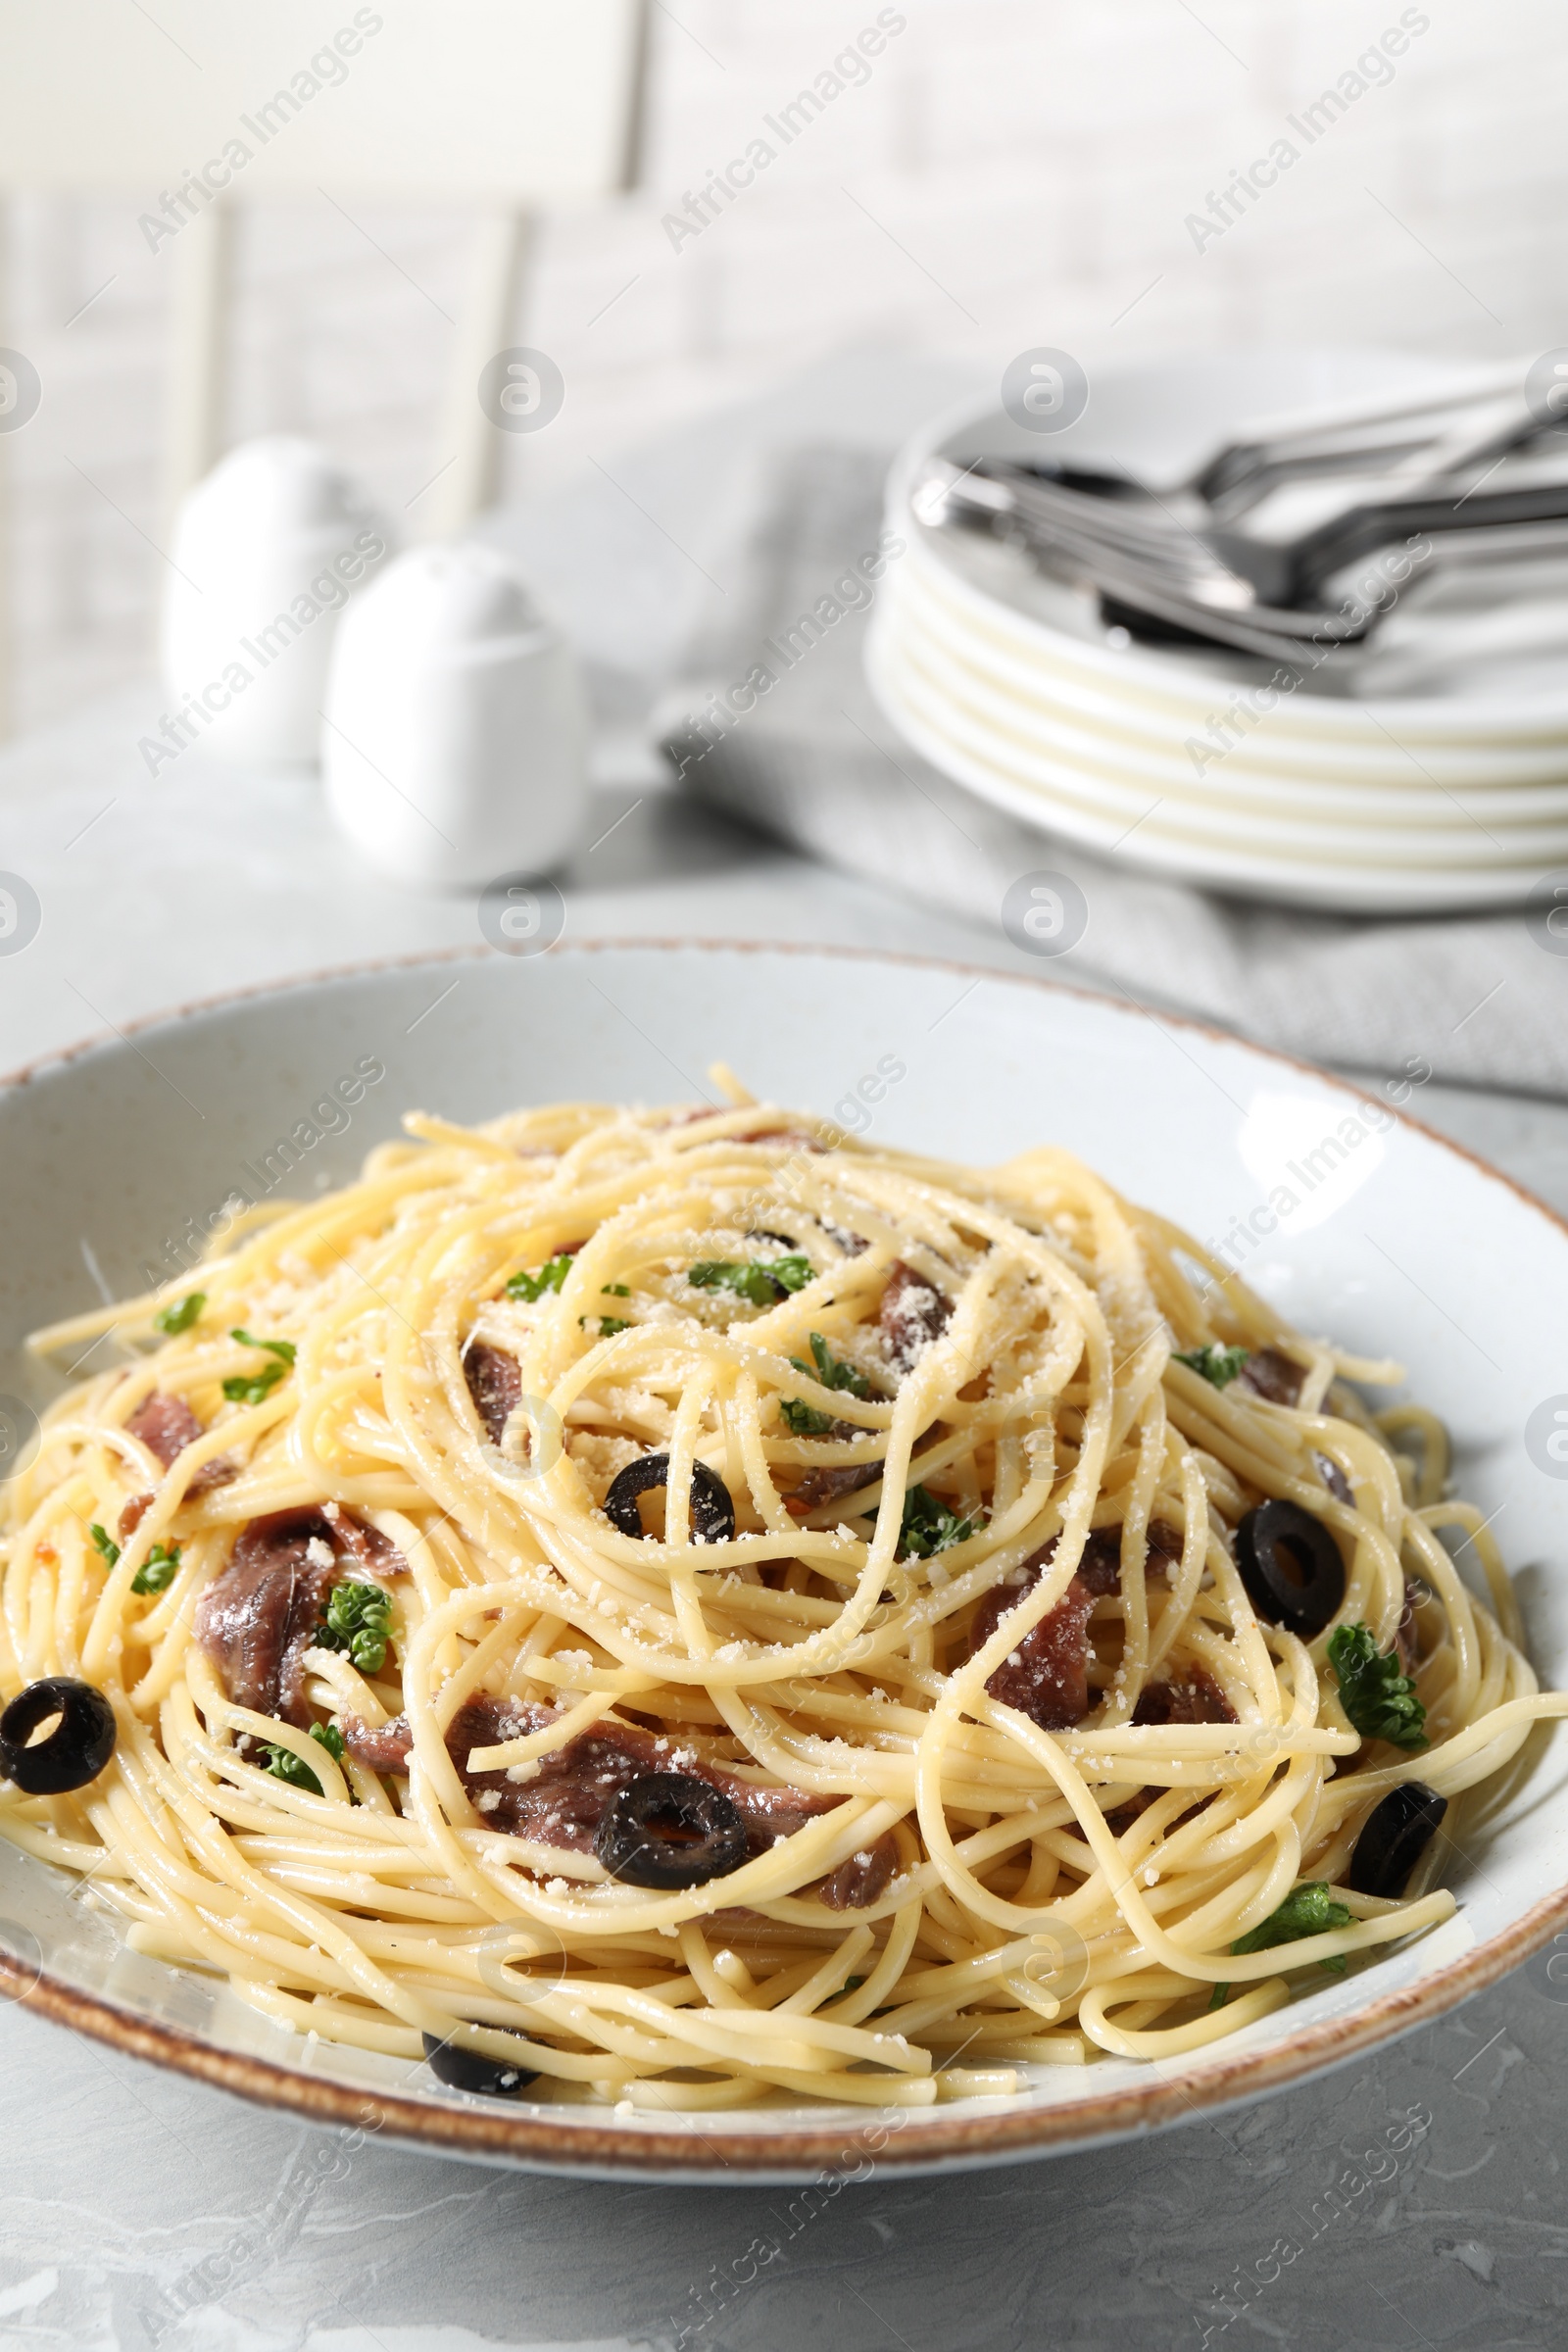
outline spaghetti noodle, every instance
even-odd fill
[[[1413,1405],[1372,1417],[1354,1388],[1400,1376],[1302,1338],[1195,1243],[1054,1150],[981,1171],[854,1144],[822,1121],[759,1105],[720,1071],[735,1107],[715,1112],[556,1104],[468,1130],[418,1115],[340,1193],[247,1212],[189,1283],[39,1334],[41,1350],[115,1331],[123,1359],[62,1396],[7,1498],[0,1676],[8,1699],[51,1677],[79,1678],[113,1703],[118,1743],[96,1779],[65,1794],[0,1784],[0,1834],[91,1879],[140,1951],[220,1974],[269,2018],[489,2089],[689,2110],[814,2098],[901,2104],[1020,2087],[1024,2066],[1189,2052],[1277,2009],[1291,1986],[1446,1918],[1453,1897],[1403,1886],[1446,1799],[1500,1771],[1558,1698],[1537,1691],[1505,1568],[1476,1511],[1446,1496],[1442,1428]],[[1462,1581],[1440,1534],[1461,1529],[1485,1568],[1487,1605]]]

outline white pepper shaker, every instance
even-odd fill
[[[322,754],[328,808],[339,828],[376,869],[401,881],[446,887],[482,884],[510,872],[543,872],[563,861],[579,836],[587,799],[588,710],[578,662],[507,557],[486,545],[466,543],[419,547],[391,563],[344,616],[328,680]]]
[[[298,436],[276,435],[256,438],[232,450],[182,501],[176,518],[163,609],[163,668],[174,705],[172,741],[204,743],[226,760],[258,764],[314,765],[318,758],[321,707],[335,629],[345,606],[388,553],[388,533],[364,494],[322,449]]]

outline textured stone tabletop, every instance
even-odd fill
[[[1551,1984],[1545,1954],[1487,1995],[1368,2062],[1249,2109],[1095,2153],[948,2179],[871,2179],[816,2200],[787,2189],[605,2185],[488,2171],[317,2132],[117,2055],[15,2007],[0,2008],[0,2345],[8,2352],[470,2352],[473,2347],[705,2346],[705,2352],[1000,2352],[1006,2347],[1291,2347],[1293,2352],[1562,2346],[1568,2339],[1568,2203],[1561,2167],[1568,2097],[1568,1986]],[[0,960],[0,1068],[189,998],[378,956],[477,944],[472,901],[415,898],[364,878],[326,828],[311,782],[235,779],[192,757],[151,788],[134,748],[154,706],[151,690],[98,708],[0,758],[1,865],[28,876],[44,904],[43,929],[24,955]],[[818,871],[672,803],[632,757],[607,758],[596,843],[565,879],[572,935],[693,935],[850,942],[1017,967],[1006,941]],[[1421,1111],[1568,1209],[1568,1109],[1427,1087]]]

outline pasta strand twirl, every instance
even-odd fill
[[[119,1311],[120,1361],[60,1397],[7,1497],[0,1560],[0,1690],[75,1675],[105,1691],[120,1727],[110,1765],[73,1796],[0,1784],[0,1836],[84,1875],[144,1952],[226,1976],[240,1995],[296,2031],[411,2060],[454,2041],[542,2097],[700,2109],[814,2098],[909,2102],[1020,2087],[1027,2066],[1179,2055],[1262,2018],[1303,1982],[1448,1915],[1446,1892],[1385,1901],[1348,1886],[1367,1817],[1412,1782],[1437,1803],[1502,1770],[1560,1698],[1537,1690],[1507,1571],[1477,1512],[1445,1496],[1446,1438],[1420,1407],[1371,1414],[1348,1382],[1395,1374],[1303,1339],[1184,1235],[1054,1150],[985,1171],[852,1143],[822,1121],[757,1103],[726,1071],[723,1111],[552,1104],[469,1130],[416,1114],[351,1188],[246,1226],[185,1283]],[[1297,1515],[1327,1609],[1263,1611],[1246,1548],[1263,1506]],[[1346,1628],[1391,1711],[1374,1719],[1341,1675]],[[1483,1601],[1441,1538],[1453,1529],[1480,1560]],[[38,1336],[41,1351],[80,1339],[82,1319]]]

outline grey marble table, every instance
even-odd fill
[[[1365,2064],[1252,2108],[1101,2152],[945,2180],[870,2178],[805,2217],[789,2190],[611,2186],[487,2171],[320,2133],[117,2055],[13,2006],[0,2010],[0,2347],[38,2352],[472,2352],[473,2347],[705,2347],[707,2352],[998,2352],[1015,2346],[1191,2348],[1260,2343],[1323,2352],[1407,2347],[1559,2347],[1568,2341],[1568,2206],[1561,2166],[1568,2096],[1568,1998],[1541,1958],[1488,1994]],[[309,780],[236,778],[190,756],[151,785],[134,747],[155,712],[151,689],[99,707],[0,756],[0,867],[26,875],[43,905],[42,930],[24,954],[0,960],[0,1070],[193,997],[376,956],[477,943],[471,900],[416,898],[365,878],[326,828]],[[573,935],[742,937],[855,943],[1010,968],[1021,961],[1002,935],[935,916],[815,869],[674,803],[631,745],[606,747],[593,834],[564,884]],[[1568,1106],[1427,1087],[1422,1113],[1568,1210]],[[1414,2112],[1429,2120],[1402,2155],[1388,2155],[1390,2127]]]

